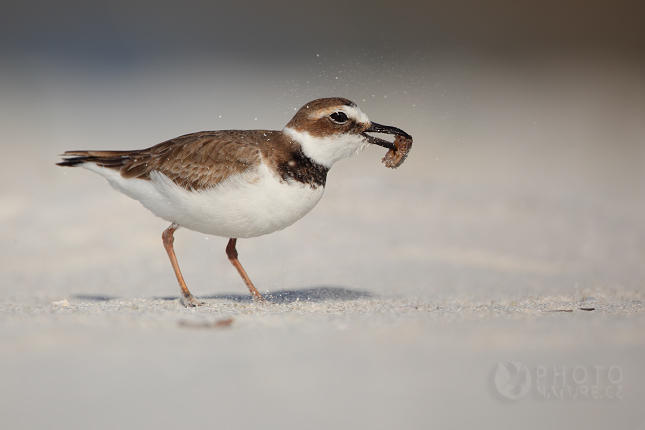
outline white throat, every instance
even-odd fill
[[[303,132],[295,130],[289,127],[284,127],[283,132],[292,139],[300,144],[304,155],[319,164],[329,168],[336,162],[342,159],[347,158],[363,150],[369,144],[363,136],[354,134],[341,134],[324,137],[316,137],[307,132]]]

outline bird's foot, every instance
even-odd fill
[[[192,294],[190,294],[186,296],[183,296],[181,300],[184,306],[187,307],[194,307],[205,306],[209,305],[205,302],[197,300]]]

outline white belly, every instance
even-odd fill
[[[324,187],[315,188],[298,182],[281,182],[266,165],[261,165],[257,170],[230,178],[213,188],[199,191],[188,191],[177,185],[164,175],[157,172],[152,172],[151,181],[139,179],[125,179],[116,171],[87,163],[83,166],[106,177],[112,186],[119,191],[139,201],[157,216],[186,228],[203,233],[232,238],[249,238],[263,235],[286,228],[309,212],[322,197]]]

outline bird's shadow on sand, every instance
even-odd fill
[[[264,293],[263,296],[267,301],[275,303],[290,303],[299,301],[304,302],[341,301],[354,300],[373,296],[368,292],[336,286],[316,286],[292,290],[281,290]],[[241,302],[249,302],[254,301],[250,295],[242,294],[220,294],[211,296],[202,296],[203,299],[211,299]]]
[[[292,290],[281,290],[269,292],[263,294],[265,299],[270,302],[275,303],[309,302],[342,301],[362,299],[372,297],[372,293],[336,286],[317,286]],[[213,300],[219,300],[243,303],[248,302],[253,302],[253,297],[249,294],[219,294],[208,296],[199,296],[198,299]],[[77,294],[72,297],[80,300],[99,301],[105,301],[116,300],[119,298],[103,295],[97,295]],[[154,297],[154,299],[169,300],[179,300],[178,296]]]

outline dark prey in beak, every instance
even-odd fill
[[[390,134],[401,136],[412,141],[412,137],[401,129],[395,127],[382,125],[377,123],[372,122],[369,128],[368,128],[361,134],[366,138],[369,143],[378,145],[392,150],[396,150],[395,144],[386,140],[374,137],[366,134],[366,133],[371,132]]]

